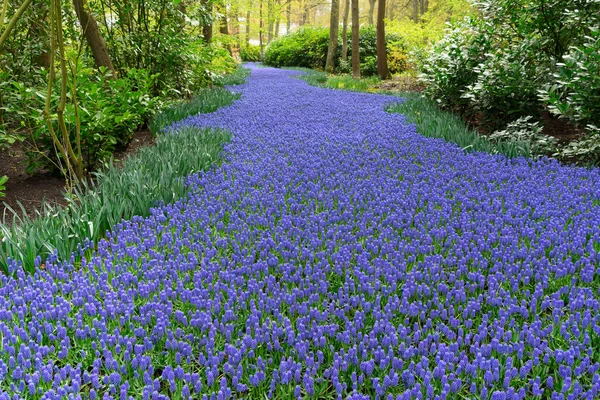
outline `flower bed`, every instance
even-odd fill
[[[180,202],[153,209],[149,218],[136,217],[117,226],[81,266],[52,258],[31,277],[20,270],[0,282],[0,386],[5,398],[77,398],[237,398],[467,398],[597,398],[600,391],[599,360],[600,330],[598,276],[600,257],[600,174],[595,170],[560,166],[557,162],[469,153],[442,140],[421,137],[403,116],[383,111],[393,97],[319,89],[288,76],[295,72],[256,68],[239,101],[214,113],[191,117],[177,126],[222,127],[233,132],[233,140],[225,146],[223,167],[189,177],[192,194]]]

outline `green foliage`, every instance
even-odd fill
[[[600,120],[600,35],[597,28],[600,23],[600,1],[582,2],[574,0],[484,0],[476,4],[479,12],[479,19],[469,19],[453,26],[439,42],[434,45],[424,63],[422,80],[426,87],[425,94],[443,107],[477,119],[487,130],[501,130],[517,118],[527,116],[538,117],[545,107],[556,116],[567,118],[579,126],[598,125]],[[585,143],[593,147],[594,135],[576,143],[578,155]],[[539,138],[534,134],[529,143],[537,142]],[[578,157],[564,156],[569,159]]]
[[[529,147],[522,144],[508,141],[492,142],[485,137],[468,128],[464,121],[454,113],[442,110],[437,106],[436,102],[412,93],[407,93],[405,101],[391,105],[387,108],[388,112],[404,114],[408,121],[416,125],[418,133],[426,137],[439,138],[455,143],[464,150],[468,152],[475,151],[487,152],[493,154],[503,154],[511,158],[522,155],[527,156],[531,155]]]
[[[569,118],[582,125],[596,123],[600,123],[600,27],[591,27],[589,35],[585,36],[582,44],[571,47],[570,52],[563,57],[563,62],[558,64],[558,70],[553,76],[553,82],[547,88],[540,90],[540,98],[547,103],[549,111],[557,116]]]
[[[476,66],[472,70],[476,76],[476,81],[463,89],[462,98],[467,100],[471,110],[481,115],[480,125],[492,130],[506,126],[506,122],[519,117],[538,114],[539,108],[537,97],[537,92],[546,74],[540,74],[542,67],[537,63],[536,55],[530,50],[534,47],[526,42],[520,42],[495,51],[488,55],[483,62]]]
[[[329,37],[329,29],[320,27],[301,27],[299,30],[283,37],[268,45],[265,55],[265,64],[277,67],[301,67],[322,70],[325,66]],[[361,73],[366,76],[377,75],[376,50],[376,32],[374,27],[368,26],[360,28],[359,45],[361,60]],[[398,73],[404,71],[408,66],[408,59],[402,38],[396,34],[391,34],[386,37],[387,43],[388,66],[391,73]],[[339,72],[346,73],[351,71],[351,64],[341,61],[341,46],[338,46],[336,58]],[[351,50],[352,46],[351,31],[348,35],[349,59],[351,59]]]
[[[469,105],[469,100],[464,95],[467,87],[474,84],[478,77],[476,68],[485,61],[485,55],[491,48],[491,43],[482,31],[480,23],[474,19],[468,17],[447,32],[443,39],[433,45],[429,56],[423,66],[421,80],[426,86],[425,94],[436,102],[442,107],[464,113]]]
[[[219,86],[230,86],[243,84],[246,80],[250,74],[250,69],[242,67],[243,66],[238,66],[232,73],[226,74],[217,78],[214,83]]]
[[[597,165],[600,164],[600,128],[593,125],[588,125],[586,132],[584,136],[570,142],[567,145],[560,147],[554,155],[559,158],[570,161],[574,161],[583,164]]]
[[[304,80],[311,85],[325,88],[346,90],[351,91],[358,91],[362,92],[372,90],[369,89],[381,81],[377,76],[366,77],[358,79],[353,78],[352,75],[345,74],[341,75],[330,75],[320,71],[299,69],[306,72],[298,77]]]
[[[524,116],[508,124],[504,130],[495,132],[489,136],[489,140],[494,143],[499,143],[504,142],[513,143],[532,155],[541,156],[546,155],[546,156],[554,154],[558,147],[558,142],[555,138],[542,133],[542,128],[537,121],[532,121],[532,116]]]
[[[329,39],[329,29],[322,27],[316,27],[304,26],[294,32],[284,36],[272,42],[267,46],[264,58],[264,63],[268,65],[278,67],[290,66],[320,69],[324,68],[325,64]]]
[[[189,116],[204,113],[215,112],[219,108],[231,104],[234,100],[239,98],[240,94],[233,93],[226,89],[218,87],[216,88],[205,88],[200,90],[191,100],[187,101],[178,102],[163,109],[150,121],[149,126],[152,133],[156,135],[163,131],[167,127],[176,122]]]
[[[157,77],[144,70],[130,69],[117,79],[112,79],[107,71],[103,70],[98,74],[88,69],[83,69],[77,76],[75,87],[70,81],[70,94],[65,113],[65,120],[69,134],[74,138],[77,134],[77,117],[80,122],[79,127],[82,153],[86,170],[91,171],[110,158],[115,150],[125,148],[131,140],[135,131],[143,125],[161,105],[162,101],[150,93]],[[23,93],[17,104],[27,104],[26,112],[32,133],[26,139],[26,153],[28,157],[28,172],[32,173],[41,168],[53,170],[60,162],[55,153],[54,145],[48,133],[48,127],[43,115],[44,94],[41,90],[35,91],[19,90]],[[52,102],[57,105],[60,95],[59,86],[55,84]],[[72,101],[72,92],[76,92],[77,109]],[[59,130],[56,121],[54,129]]]
[[[240,56],[242,60],[242,61],[249,62],[253,62],[260,61],[260,48],[261,47],[248,44],[243,44],[240,49]]]
[[[0,198],[6,197],[4,192],[6,188],[5,186],[6,182],[7,184],[8,178],[7,176],[4,176],[0,177]]]

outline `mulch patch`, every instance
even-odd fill
[[[0,152],[0,176],[6,175],[9,179],[6,185],[5,196],[1,201],[0,208],[0,222],[12,223],[13,214],[10,209],[16,211],[18,215],[23,215],[23,210],[30,216],[34,215],[36,210],[40,209],[43,202],[55,205],[66,205],[67,203],[64,197],[65,183],[65,178],[54,176],[44,171],[32,176],[28,175],[25,171],[26,157],[21,143],[15,143],[9,150]],[[140,148],[154,144],[155,139],[149,130],[143,130],[135,133],[132,141],[127,148],[114,154],[114,161],[118,165],[128,156],[133,154]]]

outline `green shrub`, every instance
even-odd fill
[[[79,118],[81,146],[85,169],[91,171],[110,158],[115,150],[125,148],[131,140],[135,131],[143,125],[161,105],[161,99],[150,95],[156,77],[144,70],[130,69],[122,76],[113,80],[105,69],[99,74],[85,69],[78,74],[75,87],[71,84],[69,99],[64,113],[66,125],[73,142],[77,134],[77,118]],[[27,171],[32,173],[37,169],[55,170],[60,161],[56,153],[43,116],[44,100],[45,95],[41,90],[38,96],[29,97],[28,111],[32,132],[26,141],[26,153],[28,157]],[[59,85],[56,83],[52,99],[54,109],[60,98]],[[72,98],[73,90],[76,94],[77,108],[73,105]],[[58,131],[56,119],[54,129]]]
[[[553,81],[550,86],[540,91],[540,99],[546,103],[551,113],[557,116],[569,118],[581,125],[592,124],[600,124],[600,28],[592,27],[589,34],[585,36],[581,45],[571,47],[569,53],[564,56],[562,63],[558,63],[558,70],[553,76]]]
[[[489,52],[491,47],[490,41],[482,31],[480,24],[477,20],[468,17],[455,26],[438,42],[433,45],[428,58],[424,62],[422,71],[421,80],[426,85],[425,94],[444,108],[454,110],[464,114],[469,106],[469,99],[464,97],[465,91],[477,81],[478,75],[476,68],[485,61],[485,54]]]
[[[240,49],[240,56],[242,60],[242,61],[249,62],[253,62],[260,61],[260,48],[261,47],[248,44],[243,44]]]
[[[291,66],[320,69],[324,69],[326,59],[329,36],[329,29],[322,27],[315,27],[305,26],[292,33],[284,36],[268,45],[264,57],[264,63],[276,67]]]
[[[264,63],[276,67],[302,67],[324,70],[329,40],[329,29],[320,27],[302,27],[297,31],[287,35],[269,44],[266,50]],[[366,76],[376,75],[377,71],[376,62],[376,32],[374,26],[360,28],[359,41],[361,64],[361,73]],[[387,48],[388,66],[391,73],[398,73],[404,71],[408,66],[406,52],[401,38],[395,34],[387,35]],[[339,72],[346,73],[351,71],[351,66],[349,62],[341,62],[341,46],[338,46],[336,57]],[[351,34],[349,32],[349,59],[351,59],[351,49],[352,45]]]
[[[537,54],[533,52],[534,46],[525,42],[513,45],[508,45],[503,48],[489,54],[483,62],[473,68],[476,78],[475,82],[467,86],[463,91],[462,98],[468,100],[470,110],[481,115],[480,123],[491,131],[506,126],[507,122],[523,116],[537,115],[540,108],[537,99],[539,87],[546,78],[548,73],[541,73],[544,69],[538,61]]]

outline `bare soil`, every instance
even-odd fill
[[[23,212],[30,216],[34,215],[36,210],[39,210],[44,202],[54,205],[65,205],[66,201],[64,197],[65,186],[66,182],[63,177],[58,177],[43,171],[33,176],[28,175],[25,171],[26,157],[21,143],[15,143],[9,150],[0,152],[0,176],[6,175],[9,179],[6,185],[5,195],[0,206],[0,222],[11,223],[13,215],[11,209],[23,216]],[[139,149],[153,144],[155,139],[149,130],[143,130],[135,133],[132,141],[125,150],[115,153],[114,159],[118,166],[127,156],[134,154]]]

